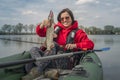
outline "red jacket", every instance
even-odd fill
[[[93,49],[94,48],[94,44],[87,36],[85,32],[81,29],[77,30],[77,31],[74,38],[74,42],[77,46],[77,48],[84,49]],[[66,38],[70,31],[72,31],[74,29],[78,28],[78,23],[76,20],[73,25],[70,27],[66,29],[59,21],[55,26],[55,27],[58,26],[62,29],[60,30],[57,38],[56,41],[58,44],[64,46],[66,43]],[[40,29],[40,25],[37,25],[36,29],[36,33],[41,37],[45,37],[46,35],[46,28]]]

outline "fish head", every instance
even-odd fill
[[[54,23],[54,15],[52,10],[51,9],[48,17],[48,21],[49,19],[51,23]]]

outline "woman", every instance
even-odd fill
[[[54,40],[56,45],[53,46],[55,47],[52,47],[52,51],[54,51],[50,54],[49,55],[53,55],[56,53],[55,50],[57,51],[59,51],[55,49],[57,49],[61,50],[61,47],[64,52],[76,51],[81,50],[88,50],[93,49],[94,45],[94,43],[88,38],[86,34],[82,29],[78,29],[78,23],[74,18],[73,14],[71,10],[67,8],[64,9],[59,13],[57,18],[58,22],[54,27],[55,29],[54,38],[56,39]],[[48,61],[43,62],[42,60],[42,62],[38,62],[36,63],[37,67],[37,72],[36,69],[32,68],[32,69],[29,73],[29,74],[23,77],[22,80],[30,79],[32,80],[32,79],[37,77],[40,75],[36,76],[30,73],[36,72],[36,74],[40,74],[47,68],[45,67],[50,68],[47,66],[49,66],[48,64],[52,63],[52,66],[56,67],[56,66],[58,67],[59,65],[59,68],[70,69],[75,65],[75,63],[74,63],[77,57],[77,62],[76,64],[77,64],[79,59],[78,58],[81,58],[78,56],[74,56],[74,58],[72,57],[71,59],[71,57],[59,59],[54,62]],[[51,26],[50,25],[49,20],[44,20],[41,24],[37,25],[36,29],[36,33],[41,37],[46,37],[46,31],[47,27]],[[45,50],[46,44],[44,46],[43,44],[42,51],[40,50],[41,49],[35,47],[30,50],[31,54],[33,57],[33,59],[36,55],[36,57],[40,57],[39,52],[41,55],[42,56],[48,56],[48,54],[47,54],[43,52],[42,52],[43,51]],[[71,32],[75,33],[74,37],[71,37]],[[72,63],[71,61],[72,58]],[[70,64],[73,63],[72,65]],[[50,45],[52,46],[54,45]],[[66,64],[67,63],[69,64]]]
[[[59,13],[57,17],[58,23],[54,25],[55,31],[54,36],[55,40],[54,40],[57,45],[57,48],[56,45],[54,46],[52,54],[49,55],[57,54],[56,53],[57,51],[62,50],[64,52],[68,52],[82,50],[90,50],[94,48],[94,43],[88,38],[86,34],[82,29],[78,29],[78,23],[75,19],[74,21],[74,17],[73,14],[71,10],[67,8],[64,9]],[[48,20],[44,20],[41,24],[37,25],[36,29],[36,33],[41,37],[45,37],[46,35],[46,29],[48,28],[45,28],[50,26],[50,24]],[[73,66],[68,68],[72,68],[74,65],[78,64],[80,59],[79,60],[80,56],[77,56],[77,61],[76,58],[76,55],[73,60],[72,57],[70,60],[72,59],[73,65],[70,66]],[[60,59],[63,60],[63,63],[66,63],[69,62],[67,63],[71,62],[68,60],[67,60]],[[73,37],[72,33],[76,34]],[[59,64],[61,64],[62,63],[61,60]],[[77,63],[73,63],[75,62],[76,59],[76,62]],[[66,65],[67,66],[69,64],[66,64]],[[64,64],[62,65],[65,66]],[[45,53],[44,55],[46,55]],[[66,62],[64,61],[68,61]]]
[[[74,21],[74,18],[73,14],[71,10],[67,8],[64,9],[59,13],[57,18],[58,22],[55,26],[55,28],[58,27],[60,28],[59,32],[57,34],[55,41],[59,46],[63,47],[68,50],[71,49],[82,49],[80,50],[88,49],[86,50],[90,49],[93,49],[94,45],[94,44],[87,36],[85,32],[81,29],[78,29],[78,28],[78,23],[75,19]],[[46,27],[43,25],[49,26],[49,23],[44,21],[43,20],[42,24],[38,25],[36,29],[36,33],[41,37],[45,37],[46,35]],[[67,38],[69,34],[72,30],[76,30],[77,28],[78,30],[76,31],[73,43],[67,43]]]

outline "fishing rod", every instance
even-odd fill
[[[94,50],[78,51],[78,52],[62,53],[64,54],[52,55],[43,57],[39,57],[34,59],[27,59],[19,60],[15,61],[7,62],[0,63],[0,68],[3,68],[13,66],[22,64],[31,63],[38,61],[50,60],[59,58],[64,57],[66,57],[79,54],[89,52],[96,52],[107,51],[111,49],[108,47],[106,48],[105,48]]]
[[[43,44],[38,42],[25,41],[18,40],[6,38],[0,38],[2,40],[14,41],[19,42],[31,43],[36,44]]]

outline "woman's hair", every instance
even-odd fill
[[[61,21],[61,14],[65,12],[67,12],[70,16],[72,20],[72,25],[74,22],[74,18],[73,14],[71,10],[67,8],[64,9],[58,14],[57,19],[60,23]]]

